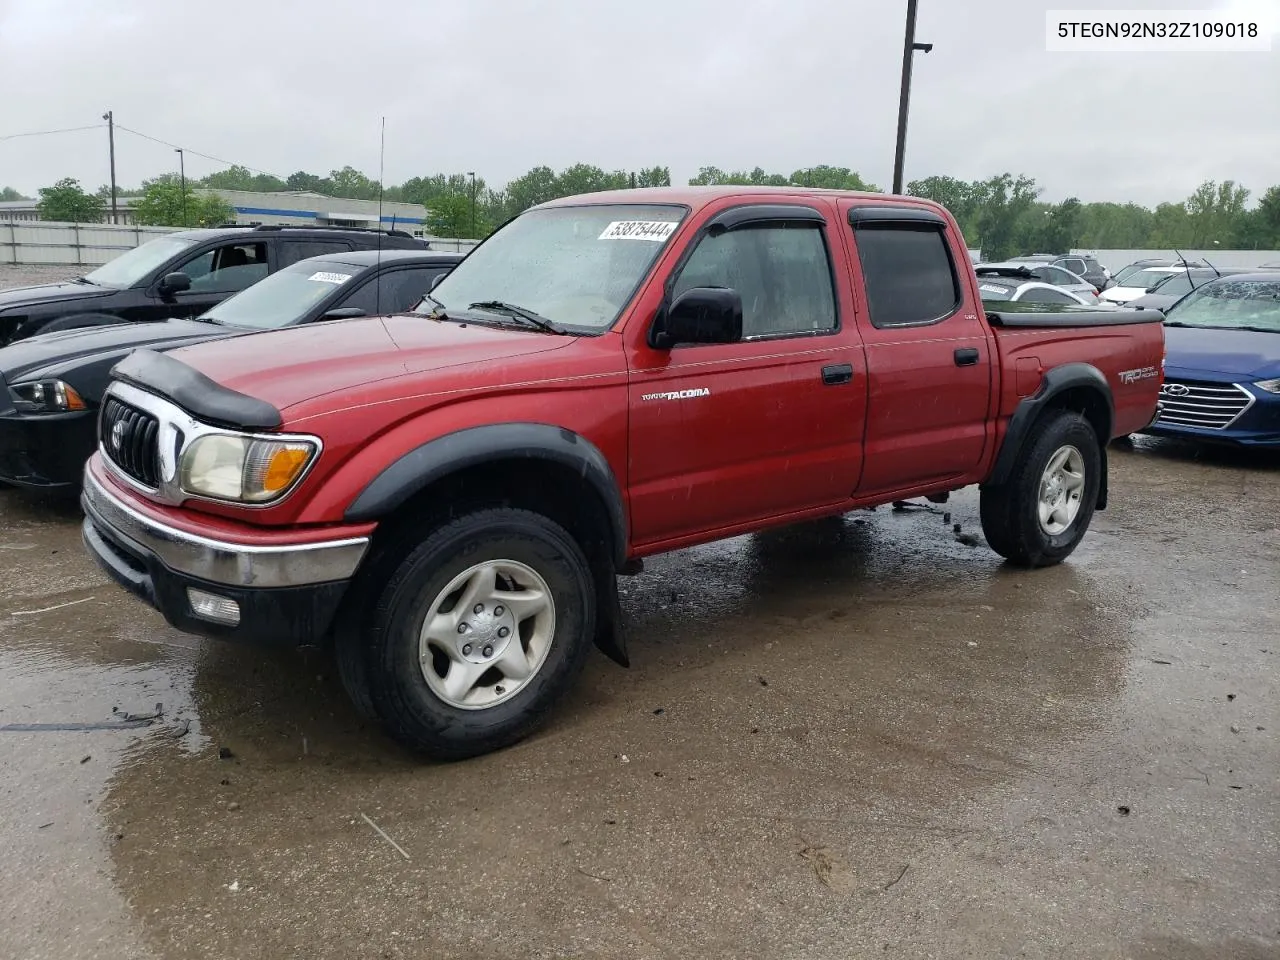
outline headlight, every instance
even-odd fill
[[[62,412],[83,410],[87,409],[87,404],[73,387],[60,380],[47,380],[36,382],[13,384],[10,388],[20,401],[34,407],[40,412]]]
[[[1256,382],[1255,385],[1261,389],[1270,393],[1276,394],[1280,394],[1280,378]]]
[[[298,440],[271,440],[224,434],[211,434],[196,439],[183,454],[180,466],[180,485],[185,492],[216,499],[252,503],[264,503],[281,497],[292,487],[316,454],[318,447],[313,442]]]

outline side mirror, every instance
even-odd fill
[[[743,309],[741,297],[735,289],[720,287],[699,287],[689,289],[675,299],[666,312],[659,326],[655,328],[651,343],[658,349],[669,349],[678,344],[704,344],[733,343],[742,340],[743,320]]]
[[[327,311],[319,318],[322,320],[336,320],[362,317],[366,316],[366,312],[362,309],[357,307],[339,307]]]
[[[158,290],[161,295],[166,296],[189,290],[192,283],[190,276],[182,272],[174,272],[164,276],[160,282]]]

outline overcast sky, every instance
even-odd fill
[[[496,187],[533,166],[586,162],[610,169],[665,164],[680,183],[706,164],[784,172],[822,163],[850,167],[884,188],[891,184],[905,0],[452,0],[110,0],[0,0],[0,182],[28,193],[67,175],[94,189],[108,180],[106,129],[6,140],[6,135],[96,123],[111,108],[118,123],[172,143],[283,176],[300,169],[323,174],[348,163],[377,176],[379,116],[387,117],[386,178],[390,184],[433,172],[474,170]],[[1045,10],[1108,6],[1150,9],[1240,7],[1280,23],[1280,0],[920,0],[917,39],[937,45],[915,61],[905,179],[937,174],[973,179],[1007,171],[1035,176],[1047,199],[1180,201],[1203,179],[1234,178],[1258,193],[1280,180],[1280,35],[1270,53],[1081,54],[1045,52]],[[173,149],[118,131],[116,170],[123,186],[177,167]],[[188,153],[187,173],[198,178],[220,165]]]

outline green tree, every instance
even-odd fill
[[[102,201],[97,197],[86,193],[75,178],[65,178],[58,181],[51,187],[41,188],[39,192],[40,196],[36,206],[40,220],[80,223],[96,223],[102,220]]]
[[[348,165],[339,170],[331,171],[329,178],[334,197],[347,199],[370,200],[377,199],[379,188],[378,182],[369,178],[363,173]]]
[[[879,188],[863,180],[858,173],[847,168],[819,165],[794,171],[791,175],[789,182],[793,185],[818,188],[874,192],[880,192]]]
[[[143,181],[143,194],[135,206],[134,214],[136,222],[143,225],[205,227],[230,221],[233,217],[233,210],[220,196],[211,192],[197,192],[191,182],[186,183],[185,206],[182,185],[177,175],[166,174],[151,180]]]
[[[327,196],[334,196],[332,181],[304,171],[298,171],[287,177],[285,189],[292,191],[305,191],[317,193]]]
[[[472,235],[471,227],[472,207],[470,197],[456,193],[437,196],[428,208],[426,227],[431,235],[448,238],[468,238]],[[479,211],[477,209],[477,234],[483,235],[478,218]]]
[[[11,187],[6,186],[0,190],[0,202],[7,202],[27,200],[31,199],[18,191]]]
[[[239,165],[233,165],[227,169],[210,174],[200,181],[201,185],[214,189],[266,192],[282,191],[287,189],[287,182],[269,174],[255,174],[247,168]]]
[[[1244,215],[1239,238],[1240,245],[1251,249],[1280,249],[1280,186],[1271,186],[1263,195],[1256,208]]]
[[[662,165],[643,169],[633,174],[636,187],[667,187],[671,186],[670,168]]]
[[[1009,172],[974,184],[978,209],[976,220],[976,238],[986,261],[996,261],[1016,254],[1019,236],[1019,222],[1031,208],[1039,191],[1034,180],[1021,174],[1015,179]]]
[[[1245,208],[1250,192],[1230,179],[1219,184],[1212,181],[1204,181],[1184,203],[1188,219],[1191,246],[1198,248],[1212,247],[1216,244],[1226,247],[1234,246],[1239,232],[1243,230],[1245,223]]]
[[[956,218],[966,239],[976,243],[977,232],[978,194],[974,184],[948,176],[932,176],[907,183],[907,194],[931,200],[943,206]]]

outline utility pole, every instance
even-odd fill
[[[110,178],[111,204],[111,223],[118,224],[117,207],[117,194],[114,143],[114,132],[113,111],[108,110],[102,117],[108,122],[109,138]]]
[[[474,171],[468,171],[467,174],[471,179],[470,200],[471,239],[476,239],[476,175]]]
[[[184,227],[188,226],[186,185],[185,180],[185,172],[184,153],[183,148],[174,148],[179,157],[180,167],[180,180],[182,204],[182,218]]]
[[[907,10],[896,146],[892,193],[901,195],[903,188],[903,173],[908,107],[909,103],[913,56],[915,51],[929,52],[933,47],[933,43],[915,43],[915,31],[917,8],[917,0],[907,0]]]

